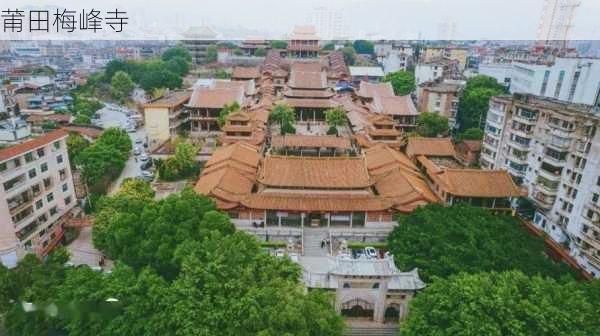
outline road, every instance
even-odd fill
[[[116,109],[110,107],[115,107],[115,105],[109,103],[105,103],[105,107],[97,112],[100,120],[102,128],[116,127],[125,128],[128,122],[128,118],[122,108]],[[140,167],[140,163],[136,161],[136,157],[131,153],[123,171],[119,177],[111,186],[108,193],[113,194],[117,191],[122,182],[126,178],[140,176],[141,171]],[[143,146],[140,144],[135,144],[136,140],[141,139],[143,143],[147,141],[145,128],[139,128],[136,132],[128,133],[131,139],[134,149],[137,145],[144,150]]]
[[[67,248],[71,256],[70,261],[77,265],[85,264],[91,267],[98,266],[102,253],[93,246],[92,237],[92,227],[86,227],[81,229],[79,235]],[[128,118],[124,111],[119,109],[109,109],[113,104],[105,104],[105,107],[97,112],[101,123],[100,125],[104,128],[115,127],[126,128]],[[136,160],[134,155],[131,153],[123,171],[119,177],[111,186],[109,190],[109,194],[115,193],[122,182],[126,178],[139,176],[141,172],[140,165]],[[138,139],[146,142],[146,134],[145,129],[141,128],[134,132],[128,133],[131,139],[133,147],[137,146],[144,147],[140,144],[134,143]],[[103,269],[109,271],[112,267],[112,261],[106,259],[106,263]]]

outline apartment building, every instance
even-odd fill
[[[479,74],[488,75],[494,77],[501,83],[510,84],[510,93],[523,93],[543,96],[549,98],[553,98],[575,103],[600,106],[600,59],[572,57],[557,57],[552,64],[542,64],[519,62],[514,62],[510,64],[492,64],[480,65]]]
[[[185,124],[189,122],[189,115],[184,106],[188,101],[191,95],[190,91],[178,91],[174,92],[169,92],[162,97],[144,105],[144,116],[148,139],[151,146],[158,145],[176,136],[178,131],[180,131]]]
[[[68,134],[65,130],[57,130],[29,141],[0,150],[0,262],[8,267],[14,267],[19,259],[27,252],[35,253],[42,256],[50,252],[63,237],[63,225],[76,203],[75,192],[70,168],[66,141]]]
[[[419,85],[417,89],[418,105],[418,109],[419,113],[426,112],[433,112],[448,118],[449,128],[455,128],[459,102],[462,91],[465,86],[465,82],[451,81],[445,81],[443,82],[426,82]]]
[[[514,95],[493,97],[490,102],[480,160],[481,166],[487,169],[506,169],[520,185],[527,187],[529,198],[534,202],[536,209],[534,223],[544,230],[556,241],[569,243],[571,254],[577,258],[581,265],[596,276],[600,276],[600,132],[596,132],[600,124],[600,111],[589,105],[575,104],[539,96],[515,94]]]

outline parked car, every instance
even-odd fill
[[[141,140],[143,139],[137,138],[135,141],[136,144],[142,144],[143,141]]]
[[[144,171],[141,172],[140,177],[145,180],[149,182],[153,181],[154,179],[154,174],[152,172],[144,170]]]
[[[367,258],[372,259],[376,259],[378,258],[378,254],[376,249],[373,247],[365,247],[364,251]]]
[[[146,160],[148,161],[144,162],[140,165],[140,169],[143,170],[147,170],[152,167],[152,160]]]
[[[149,158],[147,154],[145,153],[144,153],[140,155],[139,159],[141,162],[145,162],[149,160]]]
[[[142,154],[142,151],[140,147],[138,146],[136,146],[133,151],[133,154],[137,156]]]

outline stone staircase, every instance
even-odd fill
[[[396,324],[395,326],[382,326],[378,327],[364,326],[365,327],[359,326],[352,326],[349,332],[344,335],[349,336],[395,336],[399,335],[399,328]]]
[[[321,243],[324,238],[329,238],[328,229],[324,228],[304,228],[304,236],[303,240],[304,248],[304,256],[316,257],[319,256],[327,256],[329,250],[327,247],[321,248]]]

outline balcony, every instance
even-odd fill
[[[582,251],[582,254],[584,254],[589,263],[593,265],[597,268],[600,268],[600,256],[594,254],[594,252]]]
[[[558,172],[558,174],[555,170],[554,172],[546,170],[542,168],[542,169],[539,170],[539,176],[543,177],[545,179],[552,182],[560,182],[561,180],[562,175],[561,172]]]
[[[600,234],[594,234],[593,230],[591,229],[586,230],[588,231],[582,231],[582,237],[587,243],[593,247],[598,250],[600,250]]]
[[[17,228],[23,224],[28,222],[30,219],[34,218],[34,213],[33,206],[30,205],[29,207],[25,209],[13,216],[12,217],[13,222],[15,227]]]
[[[535,125],[537,122],[537,117],[528,117],[523,115],[515,114],[514,114],[512,118],[512,120],[517,121],[524,124],[529,125]]]
[[[31,234],[39,228],[40,224],[37,220],[35,220],[25,227],[17,232],[16,234],[19,239],[19,240],[23,241],[27,239]]]
[[[512,151],[509,147],[509,149],[507,149],[507,157],[513,162],[525,165],[528,163],[527,158],[527,154],[523,153],[516,153],[514,149]]]
[[[536,182],[535,181],[535,185],[538,190],[546,195],[551,196],[556,196],[558,192],[559,185],[560,183],[556,181],[550,181],[541,176],[538,176],[538,178]]]
[[[522,142],[517,140],[511,139],[508,142],[510,145],[519,150],[523,151],[527,151],[530,149],[529,146],[530,142]]]
[[[8,205],[10,214],[13,215],[26,208],[26,206],[30,204],[33,200],[33,196],[32,192],[29,190],[7,200]]]
[[[533,198],[536,204],[541,208],[545,210],[550,210],[553,206],[556,199],[555,197],[551,197],[547,196],[544,194],[539,192],[535,192]]]

